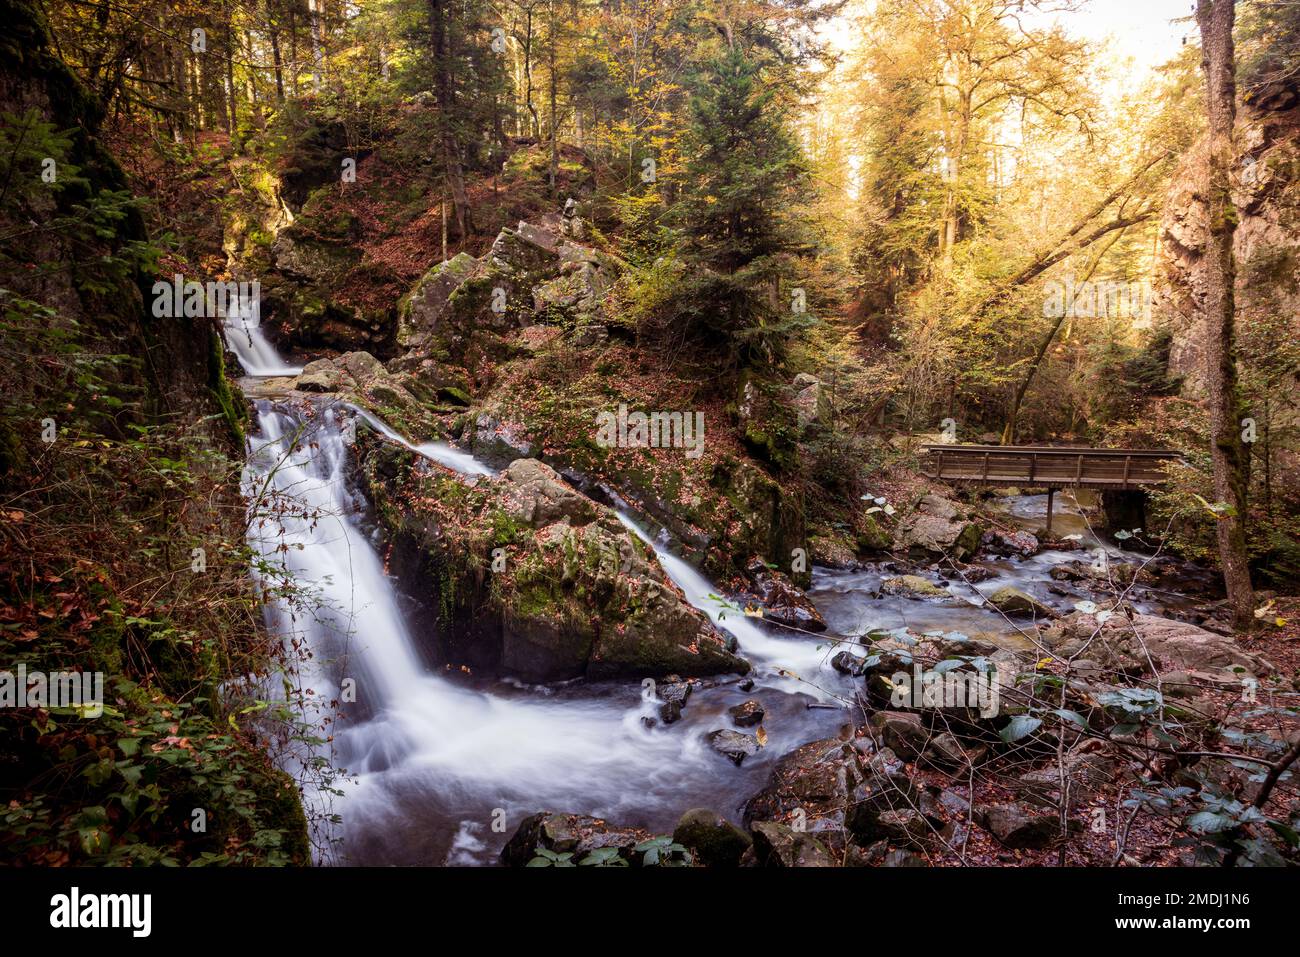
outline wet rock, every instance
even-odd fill
[[[342,381],[342,375],[330,360],[320,359],[308,363],[294,382],[294,389],[305,392],[331,393],[339,391]]]
[[[1034,812],[1020,804],[994,804],[984,810],[985,827],[1008,849],[1036,849],[1045,847],[1059,834],[1059,820],[1055,814]]]
[[[1013,530],[991,529],[982,535],[981,544],[986,550],[997,555],[1027,557],[1037,554],[1041,547],[1041,543],[1035,535],[1023,530]]]
[[[779,624],[814,632],[824,632],[828,626],[812,602],[784,573],[770,567],[759,557],[754,557],[747,565],[745,571],[753,587],[753,595],[763,609],[765,618]]]
[[[659,710],[660,719],[667,725],[677,722],[682,717],[682,703],[677,701],[666,701],[660,705]]]
[[[707,736],[706,740],[710,747],[730,760],[739,767],[745,758],[757,754],[759,747],[757,740],[753,735],[746,734],[727,729],[711,731]]]
[[[751,727],[761,724],[765,715],[765,710],[759,702],[751,699],[727,709],[737,727]]]
[[[914,575],[903,575],[882,580],[881,593],[887,595],[900,595],[909,597],[946,599],[951,597],[950,593],[944,588],[920,576]]]
[[[835,864],[827,847],[807,832],[796,831],[785,825],[776,822],[764,821],[752,825],[755,857],[761,866],[774,867],[833,867]]]
[[[921,499],[916,508],[899,526],[895,535],[895,545],[898,549],[917,555],[948,555],[960,561],[973,556],[979,547],[981,530],[955,503],[938,495],[928,494]]]
[[[737,687],[743,692],[747,692],[752,691],[755,686],[755,683],[752,678],[744,678],[738,683]]]
[[[674,841],[692,850],[700,863],[707,867],[734,867],[739,865],[741,857],[754,844],[750,835],[710,809],[691,809],[684,813],[675,826],[673,833]]]
[[[855,677],[860,677],[866,670],[863,658],[848,651],[840,651],[831,658],[831,666],[838,673]]]
[[[670,675],[656,686],[656,692],[659,697],[666,702],[675,704],[681,707],[685,706],[693,690],[692,684],[675,675]]]
[[[437,615],[439,651],[446,659],[513,675],[527,681],[654,676],[672,672],[688,676],[748,671],[748,664],[727,650],[727,640],[672,584],[650,551],[608,510],[565,484],[551,468],[533,460],[516,461],[499,478],[479,478],[469,488],[462,479],[388,443],[367,443],[360,457],[363,477],[378,515],[391,535],[395,572],[426,590],[415,594]],[[486,562],[500,560],[500,567],[485,575]]]
[[[510,867],[526,867],[543,848],[556,854],[569,854],[571,863],[577,864],[592,851],[608,847],[617,848],[621,857],[632,862],[635,858],[634,848],[637,844],[653,837],[649,832],[639,828],[609,824],[604,820],[583,815],[556,813],[543,811],[526,818],[521,824],[502,850],[500,857],[503,864]]]
[[[1005,586],[995,591],[985,599],[989,604],[1008,615],[1030,617],[1037,619],[1049,619],[1058,617],[1056,611],[1038,601],[1022,590],[1011,586]]]

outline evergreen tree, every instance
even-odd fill
[[[729,348],[731,358],[745,364],[779,357],[785,337],[809,321],[804,313],[792,311],[790,299],[782,294],[780,281],[790,256],[803,248],[798,211],[807,199],[808,172],[802,152],[789,127],[788,108],[781,102],[773,85],[765,83],[761,63],[733,47],[707,63],[696,76],[690,110],[685,197],[679,208],[688,289],[682,315],[695,332]]]

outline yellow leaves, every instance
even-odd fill
[[[766,746],[768,739],[768,735],[764,727],[760,725],[756,730],[755,735],[757,742],[760,747]]]
[[[1271,599],[1260,607],[1255,610],[1254,617],[1258,620],[1265,621],[1274,626],[1280,628],[1285,626],[1288,622],[1288,620],[1276,614],[1275,601]]]

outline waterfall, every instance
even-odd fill
[[[295,376],[302,372],[302,367],[287,365],[265,336],[260,327],[260,303],[245,303],[236,298],[228,304],[223,324],[224,337],[229,348],[234,352],[247,376]]]
[[[266,616],[275,634],[310,653],[293,677],[323,713],[349,680],[355,682],[356,702],[344,704],[332,728],[331,762],[349,774],[337,809],[345,823],[343,853],[351,863],[490,862],[508,834],[490,831],[493,816],[503,814],[512,833],[524,814],[549,809],[644,821],[665,830],[686,807],[713,804],[730,813],[766,779],[769,758],[811,739],[833,733],[834,712],[806,710],[804,695],[776,695],[765,703],[781,716],[770,729],[770,750],[738,770],[707,748],[702,735],[729,723],[724,708],[744,698],[732,685],[696,693],[678,725],[648,727],[643,719],[657,714],[658,699],[636,682],[528,690],[497,681],[486,688],[429,671],[406,624],[399,597],[364,522],[367,503],[347,480],[351,456],[346,418],[358,413],[386,436],[468,475],[491,474],[482,463],[441,443],[413,444],[372,416],[336,403],[310,413],[259,401],[258,434],[250,439],[246,485],[250,498],[274,491],[279,502],[253,522],[250,538],[263,562],[279,568],[305,590],[309,613],[281,598],[268,602]],[[740,641],[742,653],[800,668],[812,668],[811,658],[795,651],[815,642],[775,640],[742,616],[722,615],[707,597],[714,589],[687,564],[657,548],[668,575]]]

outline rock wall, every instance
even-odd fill
[[[1237,133],[1239,153],[1233,179],[1233,201],[1240,215],[1234,243],[1238,262],[1237,295],[1240,334],[1249,335],[1252,325],[1274,317],[1285,317],[1291,338],[1300,332],[1300,108],[1273,113],[1246,106],[1240,110]],[[1158,306],[1159,319],[1169,323],[1173,333],[1169,372],[1183,377],[1185,395],[1198,396],[1203,385],[1204,344],[1198,306],[1204,295],[1201,263],[1208,235],[1207,211],[1200,184],[1206,161],[1205,145],[1200,143],[1184,157],[1170,184],[1160,228],[1161,256],[1156,268],[1166,282]],[[1300,401],[1299,382],[1293,394]]]

